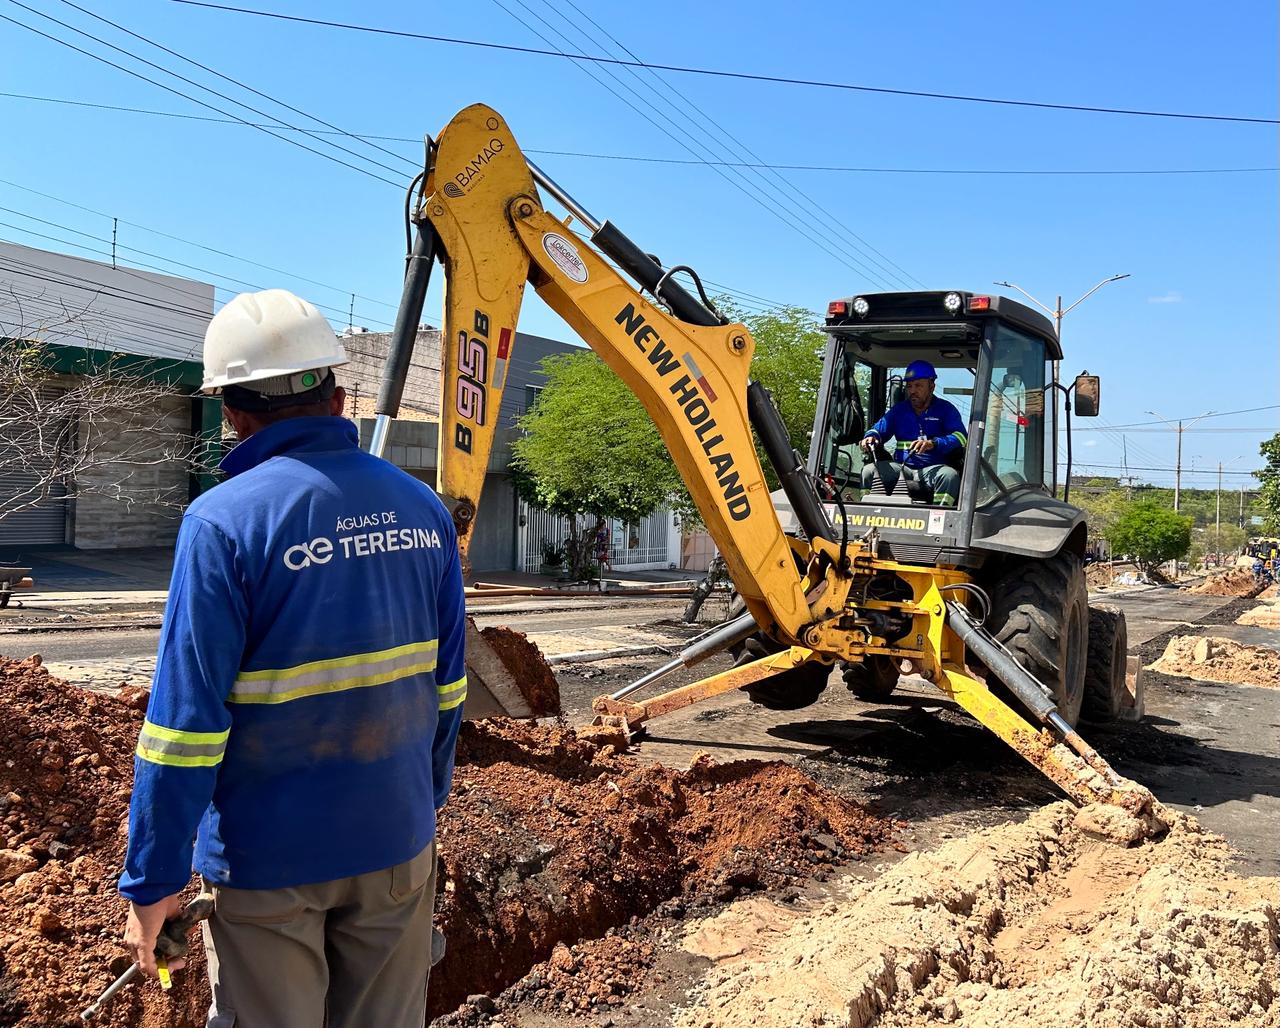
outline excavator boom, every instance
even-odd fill
[[[1044,701],[1041,686],[1017,666],[995,671],[1044,727],[1037,728],[966,671],[964,632],[970,647],[994,643],[976,622],[947,620],[963,617],[964,571],[899,564],[879,557],[875,530],[857,539],[838,538],[765,390],[748,379],[755,343],[746,327],[723,319],[704,295],[697,299],[677,283],[667,271],[608,221],[598,221],[525,158],[504,118],[486,105],[474,105],[457,114],[432,146],[412,216],[417,232],[379,404],[375,443],[385,442],[388,420],[395,415],[433,258],[445,268],[443,339],[444,361],[438,488],[455,519],[464,560],[492,447],[526,281],[636,394],[655,424],[730,572],[747,611],[638,686],[763,629],[784,651],[640,704],[624,701],[633,688],[596,701],[596,709],[626,732],[665,712],[809,662],[861,661],[873,656],[908,662],[1080,802],[1119,801],[1132,812],[1143,807],[1145,790],[1119,778]],[[808,541],[786,536],[774,508],[753,441],[753,428],[782,483]],[[910,597],[871,599],[866,584],[888,574],[909,586]],[[562,220],[545,209],[539,186],[571,213]]]

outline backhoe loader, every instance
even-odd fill
[[[954,292],[855,297],[830,310],[831,343],[810,464],[794,451],[767,390],[749,379],[754,342],[748,330],[719,314],[692,268],[663,266],[609,221],[600,221],[524,156],[505,118],[479,103],[462,110],[427,147],[424,168],[410,188],[405,212],[412,227],[403,292],[379,397],[371,450],[381,452],[398,408],[433,263],[444,267],[443,376],[438,491],[454,518],[464,561],[489,458],[526,281],[636,394],[653,420],[734,580],[742,612],[688,645],[676,659],[593,706],[599,716],[625,732],[706,697],[740,688],[773,705],[803,705],[840,662],[848,678],[885,677],[908,665],[1004,740],[1078,803],[1112,802],[1155,825],[1151,793],[1117,774],[1076,731],[1075,680],[1083,667],[1087,626],[1076,584],[1082,519],[1076,509],[1049,496],[1042,466],[1029,464],[1029,454],[1043,455],[1043,414],[1058,393],[1043,380],[1045,353],[1058,360],[1057,339],[1006,300]],[[956,375],[957,389],[971,390],[970,443],[959,508],[941,512],[910,482],[901,495],[865,494],[845,447],[895,393],[894,372],[923,346]],[[1052,627],[1061,609],[1030,612],[1046,634],[1069,640],[1056,655],[1002,642],[982,622],[1017,613],[1025,582],[1056,579],[1071,605],[1069,624]],[[731,648],[743,655],[732,669],[639,703],[633,695],[672,671]],[[795,534],[785,531],[754,446],[753,431],[776,473]],[[1016,366],[1005,358],[1000,333],[1017,329],[1027,351]],[[981,426],[997,409],[1021,434]],[[568,212],[562,219],[546,209],[544,196]],[[983,576],[1000,567],[997,590]],[[675,279],[683,272],[697,296]]]

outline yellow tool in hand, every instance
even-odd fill
[[[172,986],[172,980],[167,960],[185,955],[188,945],[188,936],[192,928],[212,914],[214,906],[213,895],[202,893],[189,902],[180,915],[166,921],[157,938],[155,950],[158,975],[162,988],[168,991]],[[135,961],[121,976],[109,986],[95,1002],[81,1013],[81,1020],[89,1021],[96,1017],[104,1005],[125,985],[137,975],[140,965]]]

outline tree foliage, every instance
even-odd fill
[[[1280,535],[1280,432],[1261,444],[1260,453],[1266,462],[1264,468],[1257,472],[1256,476],[1262,483],[1259,500],[1264,521],[1262,534],[1271,535]]]
[[[514,485],[522,499],[568,519],[570,540],[566,548],[570,575],[582,578],[591,562],[594,531],[601,520],[612,518],[635,523],[667,502],[682,487],[671,458],[647,413],[629,389],[593,352],[554,355],[541,362],[547,383],[534,405],[518,422],[525,435],[513,444]]]
[[[1106,534],[1115,555],[1130,555],[1144,572],[1151,571],[1164,562],[1184,557],[1190,550],[1192,519],[1150,502],[1140,501],[1130,505],[1119,515]]]
[[[697,524],[700,519],[671,456],[640,401],[594,353],[585,352],[549,357],[541,363],[548,380],[535,405],[519,422],[525,436],[514,444],[513,476],[520,498],[568,519],[570,535],[567,555],[574,575],[589,563],[591,526],[603,518],[634,522],[666,504],[687,524]],[[781,308],[752,316],[726,306],[725,313],[744,322],[757,342],[750,375],[770,390],[794,447],[806,453],[815,412],[825,340],[812,313],[799,308]],[[778,485],[761,453],[771,487]]]

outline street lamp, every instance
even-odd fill
[[[1175,470],[1175,486],[1174,509],[1177,513],[1180,509],[1180,482],[1182,462],[1182,434],[1185,430],[1198,421],[1214,413],[1213,411],[1208,411],[1192,419],[1184,426],[1183,420],[1179,420],[1175,423],[1152,410],[1148,410],[1144,412],[1174,427],[1177,434],[1176,463]]]
[[[1015,289],[1047,312],[1055,321],[1055,329],[1060,344],[1061,340],[1061,324],[1063,317],[1103,286],[1111,282],[1131,277],[1129,272],[1111,276],[1101,281],[1084,294],[1067,308],[1063,309],[1061,294],[1057,298],[1056,308],[1052,309],[1016,284],[1006,281],[998,281],[993,284]],[[1055,381],[1057,376],[1055,361]]]

